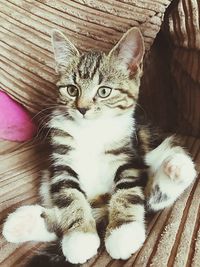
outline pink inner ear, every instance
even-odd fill
[[[133,60],[135,52],[135,44],[134,44],[130,42],[125,42],[120,45],[120,49],[118,57],[126,64],[129,65],[129,63]]]
[[[36,127],[32,121],[30,116],[27,112],[20,104],[16,102],[5,93],[1,91],[0,92],[0,138],[5,140],[16,141],[23,141],[31,139],[36,132]]]
[[[138,31],[140,30],[132,29],[131,30],[127,32],[127,33],[121,40],[119,44],[119,52],[118,56],[121,60],[122,62],[126,64],[131,71],[135,71],[138,67],[142,61],[144,53],[144,45],[141,33]]]

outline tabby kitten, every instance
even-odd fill
[[[66,260],[72,263],[83,263],[95,255],[100,245],[100,239],[97,232],[96,224],[107,214],[108,222],[105,232],[105,246],[108,253],[115,259],[127,259],[142,246],[145,239],[145,224],[144,220],[145,208],[156,211],[171,205],[196,177],[193,161],[183,148],[175,144],[173,137],[168,137],[155,148],[154,138],[149,128],[138,124],[135,115],[142,71],[141,66],[145,50],[143,38],[138,28],[133,28],[128,31],[107,55],[103,53],[95,52],[80,53],[70,41],[59,31],[53,31],[52,39],[57,71],[60,75],[60,79],[58,83],[58,105],[52,113],[48,126],[51,131],[51,165],[43,174],[41,191],[44,206],[36,205],[21,207],[9,216],[4,226],[3,233],[8,241],[17,243],[31,240],[38,241],[53,241],[60,237],[62,250]]]

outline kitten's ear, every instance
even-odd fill
[[[135,27],[129,30],[124,34],[120,40],[109,53],[109,56],[115,56],[119,62],[119,64],[121,64],[125,66],[130,72],[130,74],[134,74],[137,70],[139,66],[142,62],[145,51],[145,49],[143,37],[139,29]]]
[[[56,63],[56,71],[61,72],[62,72],[65,68],[71,61],[75,56],[79,56],[79,53],[75,46],[67,39],[63,33],[57,30],[53,30],[51,36],[53,49]]]

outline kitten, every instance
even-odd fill
[[[68,261],[75,264],[83,263],[95,255],[100,245],[100,239],[97,232],[97,224],[106,215],[108,222],[105,232],[105,248],[113,259],[127,259],[142,246],[145,239],[145,209],[156,211],[171,205],[192,182],[197,175],[192,160],[182,147],[176,144],[173,135],[156,144],[157,139],[148,126],[139,125],[135,114],[142,72],[142,62],[145,50],[143,38],[138,28],[133,28],[126,32],[108,55],[97,52],[89,52],[81,54],[69,40],[59,31],[53,31],[52,39],[57,71],[60,75],[58,85],[58,105],[52,113],[48,123],[51,139],[51,164],[48,170],[43,171],[42,185],[40,190],[43,200],[43,206],[38,205],[26,206],[20,208],[9,216],[3,228],[3,234],[8,241],[17,243],[31,240],[38,241],[53,241],[60,237],[62,252]]]

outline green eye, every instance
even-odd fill
[[[108,97],[111,93],[112,89],[108,87],[100,87],[97,92],[99,97],[104,98]]]
[[[77,87],[73,85],[68,85],[67,87],[67,91],[69,95],[73,97],[78,96],[79,92]]]

